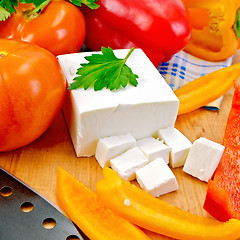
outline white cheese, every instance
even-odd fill
[[[136,145],[136,141],[134,137],[129,134],[125,134],[127,135],[113,136],[107,137],[99,139],[99,140],[97,144],[96,152],[95,156],[97,160],[102,168],[105,166],[110,167],[110,159],[113,158],[129,149],[135,147]]]
[[[141,188],[152,195],[156,197],[176,190],[179,188],[178,185],[177,181],[173,173],[166,163],[162,158],[158,158],[153,161],[152,161],[140,169],[136,171],[136,178]]]
[[[156,133],[159,128],[165,128],[170,126],[174,126],[177,115],[179,105],[179,101],[171,89],[141,49],[135,49],[127,60],[126,64],[131,68],[133,72],[139,76],[138,81],[138,86],[134,87],[130,85],[124,88],[113,91],[106,89],[100,91],[96,91],[92,88],[85,90],[81,88],[77,90],[68,91],[63,106],[63,112],[72,140],[77,156],[91,156],[95,154],[97,142],[100,138],[117,135],[130,134],[137,139],[148,137]],[[58,56],[59,62],[69,85],[76,76],[76,72],[80,65],[87,62],[84,57],[92,54],[96,52],[88,52],[83,53],[77,53],[62,55]],[[114,50],[117,57],[124,58],[127,54],[129,50]]]
[[[150,161],[151,161],[157,158],[162,157],[167,164],[169,163],[169,155],[170,149],[167,145],[162,142],[164,141],[160,141],[152,137],[146,137],[148,138],[144,138],[137,141],[137,145],[143,152]]]
[[[160,129],[158,132],[158,138],[164,141],[164,143],[170,147],[171,148],[170,153],[170,159],[169,163],[172,168],[179,167],[183,166],[185,162],[190,149],[192,145],[192,143],[179,131],[175,128],[173,127],[169,127],[164,129]]]
[[[122,179],[130,181],[135,179],[136,175],[135,176],[135,171],[147,164],[149,161],[142,151],[137,147],[134,147],[125,152],[110,160],[111,168],[118,173],[118,174]]]
[[[224,146],[222,145],[202,137],[194,141],[194,142],[192,147],[186,160],[184,167],[183,166],[183,171],[203,181],[209,182],[208,181],[212,176],[220,160],[224,150]]]

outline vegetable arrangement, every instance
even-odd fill
[[[214,217],[221,221],[226,221],[231,218],[235,218],[240,219],[240,179],[239,175],[240,163],[239,161],[240,157],[240,152],[239,148],[240,144],[239,138],[240,134],[240,86],[235,83],[235,90],[231,108],[223,141],[223,145],[225,146],[225,150],[218,166],[215,172],[213,179],[208,182],[208,186],[207,193],[204,205],[204,209],[208,211]]]
[[[240,5],[240,1],[236,0],[226,0],[222,1],[214,0],[183,0],[184,4],[185,4],[189,11],[192,25],[192,32],[190,40],[184,50],[185,51],[197,57],[210,61],[219,61],[224,60],[232,56],[240,46],[240,13],[239,9]]]
[[[9,1],[1,1],[0,6],[0,20],[7,18],[5,21],[0,21],[0,38],[20,40],[34,43],[50,51],[55,55],[77,52],[81,49],[85,38],[86,30],[85,19],[80,9],[69,2],[65,1],[49,0],[21,0],[19,4],[17,0],[13,0]],[[96,0],[89,1],[88,6],[95,8],[99,6],[94,3]],[[81,6],[81,0],[75,0],[74,3]]]
[[[6,151],[18,148],[28,144],[36,139],[45,132],[57,114],[61,107],[63,102],[66,90],[66,82],[56,58],[48,51],[33,44],[11,40],[0,39],[0,67],[1,71],[0,78],[0,151]]]
[[[92,50],[100,50],[102,46],[108,46],[114,49],[130,48],[132,47],[141,48],[147,55],[155,66],[158,66],[159,62],[166,61],[173,55],[185,47],[190,38],[191,30],[188,14],[183,4],[180,0],[133,0],[129,1],[125,0],[99,0],[97,3],[101,6],[93,11],[87,8],[83,7],[82,10],[85,16],[87,29],[85,44]]]

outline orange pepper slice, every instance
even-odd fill
[[[202,239],[211,240],[223,240],[221,239],[235,240],[240,237],[240,221],[236,219],[231,219],[227,222],[220,222],[216,220],[195,215],[181,209],[175,206],[173,206],[150,195],[150,194],[135,186],[129,182],[121,179],[112,169],[105,167],[103,170],[103,179],[97,182],[96,188],[97,194],[105,204],[107,206],[118,215],[123,217],[129,221],[141,227],[160,234],[177,239],[190,240],[204,240]],[[125,204],[127,200],[128,204]]]
[[[59,167],[57,175],[57,196],[58,202],[60,206],[66,213],[69,217],[90,239],[95,240],[127,240],[131,239],[146,240],[150,240],[145,233],[143,233],[140,229],[129,222],[123,218],[119,217],[110,210],[104,206],[102,202],[94,192],[63,169]]]
[[[233,85],[234,81],[236,81],[240,75],[240,64],[234,64],[234,65],[227,67],[211,73],[207,74],[188,83],[184,85],[178,89],[174,92],[178,98],[180,102],[179,110],[178,111],[178,115],[184,114],[197,109],[204,106],[220,97],[228,91]]]

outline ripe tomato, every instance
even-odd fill
[[[26,12],[34,8],[34,4],[21,4],[20,2],[16,10],[17,12],[12,14],[6,21],[0,21],[0,38],[5,38],[25,41],[34,43],[50,51],[55,55],[77,52],[80,50],[85,38],[86,29],[84,16],[83,15],[79,8],[66,1],[56,1],[52,0],[37,18],[29,20]]]
[[[33,44],[11,40],[0,39],[0,151],[6,151],[15,149],[21,147],[30,143],[36,139],[45,132],[62,106],[66,90],[66,81],[63,75],[59,64],[55,56],[48,51]]]

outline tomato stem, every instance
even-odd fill
[[[49,3],[50,3],[51,0],[47,0],[43,2],[38,6],[33,9],[29,10],[23,12],[22,15],[26,21],[30,21],[38,17]]]
[[[46,0],[33,10],[32,11],[31,10],[32,14],[38,13],[36,14],[40,14],[44,9],[50,2],[52,0]]]

